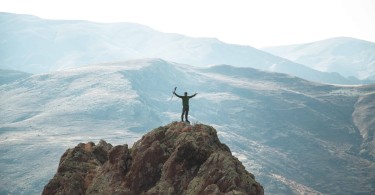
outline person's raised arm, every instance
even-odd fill
[[[197,93],[196,93],[193,95],[188,97],[191,98],[197,95]]]
[[[174,90],[173,94],[180,98],[182,98],[182,96],[178,95]]]

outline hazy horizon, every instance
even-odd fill
[[[303,1],[289,0],[280,2],[275,0],[259,1],[203,1],[176,1],[164,0],[155,2],[151,1],[99,1],[73,1],[53,2],[42,0],[27,1],[23,0],[0,0],[0,12],[4,12],[33,15],[46,19],[84,20],[107,23],[118,22],[127,22],[141,24],[162,32],[182,34],[186,36],[216,38],[224,42],[232,44],[247,45],[258,48],[273,46],[307,43],[337,37],[351,37],[368,41],[375,42],[375,2],[370,0],[353,1],[349,0],[315,1]]]

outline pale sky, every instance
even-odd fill
[[[142,24],[162,32],[176,33],[194,37],[215,37],[227,43],[249,45],[257,48],[262,47],[310,42],[340,36],[347,36],[375,42],[375,0],[101,0],[17,0],[0,0],[0,12],[6,12],[35,15],[47,19],[72,19],[87,20],[97,22],[130,22]]]

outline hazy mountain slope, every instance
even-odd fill
[[[0,87],[0,120],[0,166],[5,168],[0,170],[0,184],[3,193],[15,194],[25,192],[39,193],[55,171],[61,154],[68,147],[74,147],[78,142],[98,141],[104,139],[114,144],[132,143],[148,129],[180,119],[181,100],[175,97],[171,98],[172,89],[177,86],[177,94],[198,92],[197,96],[191,100],[190,113],[190,121],[210,124],[218,130],[219,137],[257,178],[264,187],[266,194],[298,194],[302,192],[320,192],[326,194],[348,194],[359,193],[370,194],[375,191],[375,162],[360,154],[365,140],[353,120],[352,115],[359,97],[375,91],[374,86],[352,87],[342,87],[319,84],[282,74],[260,71],[250,68],[239,68],[223,65],[206,68],[200,68],[168,62],[156,59],[148,59],[116,63],[110,63],[82,68],[32,76]]]
[[[10,70],[0,69],[0,85],[10,83],[19,79],[22,79],[31,76],[31,74],[19,71]]]
[[[340,37],[310,43],[264,48],[263,50],[273,54],[307,66],[316,70],[327,72],[337,72],[346,77],[355,77],[361,79],[370,79],[375,76],[375,43],[347,37]]]
[[[149,58],[161,58],[171,61],[199,66],[204,66],[216,64],[227,64],[244,67],[250,67],[295,75],[299,77],[314,81],[328,83],[352,84],[359,82],[345,79],[339,75],[327,74],[270,54],[248,46],[228,44],[212,38],[194,38],[172,33],[162,33],[145,26],[129,23],[97,23],[82,21],[44,20],[33,16],[4,13],[0,13],[0,55],[0,67],[7,69],[12,69],[35,73],[42,73],[90,64],[94,64],[111,61],[121,61],[130,59]]]

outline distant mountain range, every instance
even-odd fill
[[[263,50],[275,55],[291,60],[291,61],[305,65],[313,69],[324,72],[336,72],[346,77],[354,77],[358,79],[362,79],[375,80],[375,43],[357,39],[346,37],[340,37],[310,43],[293,45],[263,48]]]
[[[301,64],[267,53],[249,46],[228,44],[213,38],[194,38],[176,34],[159,32],[143,25],[128,23],[97,23],[85,21],[51,20],[41,19],[35,16],[6,13],[0,13],[0,68],[16,70],[33,73],[43,73],[70,68],[80,67],[84,65],[143,58],[160,58],[170,61],[197,66],[202,66],[226,64],[242,67],[250,67],[270,71],[285,73],[309,80],[322,83],[345,84],[360,84],[364,82],[354,78],[346,78],[337,73],[330,73],[318,71]]]
[[[217,129],[220,140],[231,148],[233,155],[237,157],[265,188],[265,194],[298,194],[311,193],[334,194],[373,194],[375,190],[375,156],[373,120],[375,85],[342,87],[311,82],[289,75],[257,70],[252,68],[221,65],[206,67],[198,67],[169,62],[159,59],[145,59],[103,64],[29,76],[0,86],[0,194],[39,194],[44,186],[57,170],[58,160],[67,147],[73,147],[82,142],[92,141],[96,143],[101,139],[117,145],[126,143],[130,146],[148,130],[180,119],[181,100],[172,96],[172,90],[177,86],[177,93],[182,94],[185,90],[190,94],[197,92],[197,96],[191,99],[190,116],[192,123],[202,123],[209,124]]]

